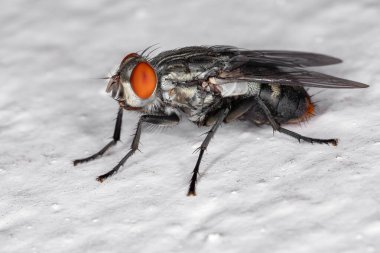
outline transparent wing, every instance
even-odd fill
[[[365,88],[369,86],[366,84],[336,77],[312,71],[302,69],[290,68],[273,68],[249,66],[244,66],[237,71],[225,72],[220,74],[219,78],[237,81],[249,81],[263,83],[274,83],[282,85],[311,87],[328,88]]]
[[[152,59],[152,63],[155,67],[159,74],[170,72],[178,72],[183,71],[194,78],[188,82],[206,81],[212,77],[228,80],[232,82],[244,82],[249,81],[263,83],[274,83],[282,85],[328,88],[363,88],[368,87],[368,85],[358,82],[335,77],[320,73],[303,69],[305,67],[330,65],[340,63],[341,60],[330,56],[319,54],[305,52],[285,51],[275,51],[267,50],[259,51],[242,49],[230,46],[212,46],[210,47],[203,46],[199,47],[187,47],[163,52]],[[199,80],[198,75],[191,73],[202,73],[202,80]]]
[[[221,54],[230,56],[230,63],[233,65],[239,65],[239,63],[256,63],[257,65],[268,66],[300,67],[324,66],[328,65],[337,64],[343,62],[340,59],[326,55],[308,52],[288,51],[264,50],[260,51],[256,50],[246,50],[232,47],[228,46],[216,46],[209,48]]]
[[[180,62],[186,64],[199,64],[205,66],[213,66],[226,69],[231,69],[248,63],[263,66],[303,67],[322,66],[340,63],[342,62],[341,60],[327,55],[306,52],[288,51],[262,50],[264,51],[251,50],[247,50],[229,46],[213,46],[209,47],[205,46],[196,46],[192,47],[186,47],[162,52],[152,59],[152,65],[158,67],[166,66]]]

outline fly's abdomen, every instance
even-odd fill
[[[306,91],[303,87],[284,86],[276,85],[263,85],[260,94],[260,96],[269,107],[275,118],[279,123],[284,123],[289,122],[289,123],[302,121],[313,115],[314,111],[314,106],[311,101],[309,96]]]
[[[259,96],[267,106],[278,123],[294,123],[306,120],[314,114],[314,106],[309,96],[303,87],[284,86],[263,84],[260,91]],[[251,110],[245,115],[245,118],[260,124],[268,123],[267,118],[262,110],[257,106],[253,106]]]

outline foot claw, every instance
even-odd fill
[[[96,178],[97,181],[101,183],[107,178],[103,176],[100,176]]]
[[[334,139],[329,142],[329,143],[333,145],[333,146],[337,146],[338,144],[339,139],[338,141],[338,139]]]
[[[196,196],[196,192],[192,190],[189,190],[187,194],[187,196]]]
[[[82,163],[85,163],[91,160],[89,159],[78,159],[73,161],[73,165],[75,166]]]

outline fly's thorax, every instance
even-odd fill
[[[204,72],[188,72],[190,73],[180,71],[178,72],[170,72],[166,74],[162,75],[161,79],[160,80],[160,86],[163,91],[167,91],[175,87],[179,84],[184,83],[191,81],[193,81],[200,78],[203,73]]]
[[[163,91],[162,94],[163,100],[166,107],[174,108],[178,111],[179,110],[186,115],[189,120],[197,123],[203,121],[207,113],[211,108],[217,104],[218,98],[214,94],[201,90],[199,87],[191,85],[193,86],[178,86],[173,88],[168,91]]]
[[[174,86],[168,90],[162,90],[162,97],[164,101],[169,104],[183,108],[199,108],[207,106],[213,102],[214,98],[214,94],[210,93],[201,89],[198,85],[194,84],[195,85],[180,85]]]

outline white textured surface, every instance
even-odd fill
[[[0,252],[380,252],[380,136],[379,127],[380,87],[380,6],[379,1],[333,1],[329,0],[311,1],[216,1],[75,1],[31,1],[3,0],[0,4],[0,213]],[[104,93],[105,83],[92,78],[104,76],[128,53],[142,49],[159,42],[162,50],[188,45],[229,44],[252,49],[282,49],[311,51],[329,54],[344,59],[344,64],[321,69],[326,73],[371,84],[367,90],[327,90],[317,95],[321,113],[303,126],[288,126],[293,130],[313,137],[340,137],[339,147],[301,143],[278,133],[273,135],[270,127],[256,128],[245,123],[224,125],[213,140],[203,161],[197,197],[191,198],[185,196],[196,157],[192,152],[202,141],[204,129],[199,129],[185,121],[177,128],[153,132],[143,132],[141,152],[129,160],[121,173],[100,185],[94,178],[111,168],[127,152],[138,115],[131,113],[125,115],[121,143],[102,159],[76,167],[71,166],[71,160],[88,155],[103,146],[112,134],[117,104]]]

